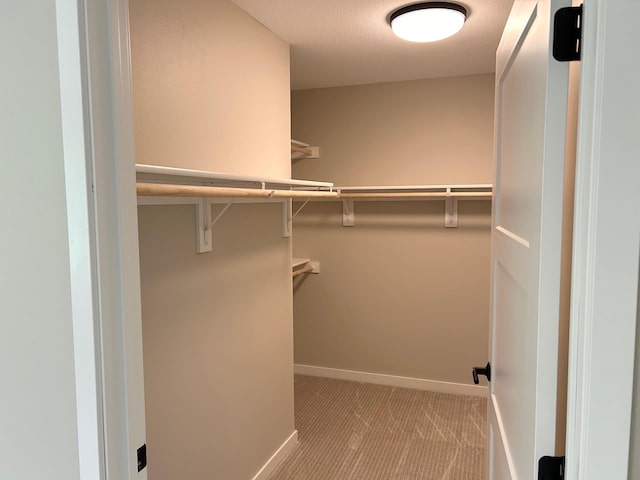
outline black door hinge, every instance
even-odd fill
[[[146,444],[143,444],[142,446],[137,449],[137,471],[139,472],[146,468],[147,464],[147,457]]]
[[[559,9],[556,13],[554,17],[553,50],[553,57],[557,60],[562,62],[580,60],[581,58],[582,34],[582,16],[583,8],[582,5],[577,7],[568,7]]]
[[[538,468],[538,480],[563,480],[564,478],[565,456],[559,457],[545,456],[540,458]]]

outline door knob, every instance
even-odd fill
[[[480,375],[484,375],[486,376],[488,381],[491,381],[491,367],[490,363],[486,363],[488,364],[483,368],[484,367],[475,367],[472,369],[472,373],[474,384],[479,384],[479,380],[478,376]]]

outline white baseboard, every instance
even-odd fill
[[[253,478],[252,480],[266,480],[269,476],[287,457],[298,443],[298,433],[295,429],[292,434],[285,441]]]
[[[294,367],[294,373],[304,375],[330,378],[406,388],[429,391],[483,397],[488,397],[488,388],[485,386],[480,386],[407,377],[364,372],[323,367],[295,364]]]

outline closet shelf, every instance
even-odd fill
[[[319,262],[315,261],[311,261],[310,259],[294,258],[292,261],[292,277],[294,278],[300,275],[307,274],[307,273],[316,274],[320,273],[320,266]]]
[[[278,202],[282,204],[282,221],[283,237],[290,237],[293,216],[292,211],[292,199],[332,199],[336,197],[332,183],[315,181],[240,175],[216,172],[141,164],[136,164],[138,204],[147,205],[194,204],[196,208],[196,252],[201,253],[212,251],[213,227],[233,203],[252,202]],[[212,218],[212,206],[215,202],[226,204],[216,218]]]
[[[311,156],[313,153],[311,149],[303,147],[299,147],[292,144],[291,147],[291,152],[300,154],[304,156]]]
[[[283,237],[290,237],[293,219],[309,201],[343,201],[343,226],[355,226],[355,201],[431,200],[445,200],[445,227],[457,227],[458,200],[490,200],[492,196],[492,184],[440,185],[336,186],[330,182],[250,176],[143,164],[136,164],[138,203],[160,205],[182,203],[196,205],[196,218],[197,252],[202,253],[212,251],[212,233],[214,225],[233,203],[252,202],[282,202]],[[212,221],[211,206],[215,203],[227,204],[220,214]],[[293,199],[306,201],[294,214],[291,208]]]
[[[292,261],[292,268],[295,269],[299,268],[303,266],[304,266],[311,261],[310,259],[302,258],[293,258]]]
[[[343,202],[343,226],[350,227],[355,226],[355,201],[380,201],[403,200],[445,200],[445,217],[444,226],[448,228],[457,228],[458,222],[458,200],[491,200],[493,187],[491,184],[467,184],[465,185],[407,185],[401,186],[397,185],[381,186],[346,186],[336,187],[339,197]]]
[[[340,186],[335,188],[341,198],[382,200],[396,198],[400,199],[407,198],[444,198],[451,197],[458,198],[475,199],[492,198],[492,184],[461,184],[459,185],[411,185],[367,186]]]
[[[335,186],[331,182],[238,175],[208,171],[140,164],[136,164],[137,188],[139,196],[227,197],[272,198],[291,198],[375,200],[421,198],[454,198],[475,199],[492,198],[492,184],[433,185],[344,186]]]
[[[188,197],[208,197],[239,198],[290,199],[294,198],[299,199],[332,199],[337,198],[337,193],[328,191],[306,190],[291,190],[268,188],[251,188],[229,187],[205,186],[153,183],[138,183],[136,188],[138,196],[165,196]]]
[[[309,265],[307,265],[303,267],[298,269],[293,270],[292,275],[293,279],[294,278],[300,275],[309,273],[313,273],[313,266]]]
[[[311,159],[315,159],[319,158],[319,147],[311,146],[306,143],[298,141],[291,139],[291,159],[294,160],[310,158]]]
[[[270,188],[287,189],[323,189],[331,191],[334,183],[307,180],[287,179],[257,176],[238,175],[218,172],[189,169],[142,164],[136,164],[137,183],[162,183],[186,185],[238,187],[265,189]]]

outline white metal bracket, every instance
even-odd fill
[[[293,219],[299,214],[310,201],[311,200],[307,200],[293,213],[292,205],[293,201],[292,199],[285,199],[283,202],[282,214],[283,216],[282,220],[283,224],[283,238],[287,238],[291,235]]]
[[[458,228],[458,198],[448,197],[445,200],[445,228]]]
[[[353,200],[343,200],[343,227],[351,227],[355,226],[355,205]]]
[[[284,199],[282,205],[282,219],[283,235],[282,233],[283,238],[287,238],[291,236],[292,224],[292,217],[293,219],[292,210],[292,199]]]
[[[305,201],[304,201],[302,205],[293,213],[290,219],[293,220],[306,206],[310,201],[310,199],[309,199]]]
[[[211,205],[210,201],[206,198],[202,198],[200,202],[196,204],[196,249],[197,253],[204,253],[212,251],[212,228],[210,228],[212,222]]]
[[[205,226],[205,231],[211,230],[224,214],[230,207],[232,204],[232,202],[228,202],[218,214],[209,224]]]
[[[197,253],[204,253],[212,251],[213,227],[230,207],[233,203],[229,201],[212,221],[212,211],[211,210],[212,204],[210,200],[206,198],[202,198],[200,202],[196,204],[196,233],[197,243],[196,247]]]

